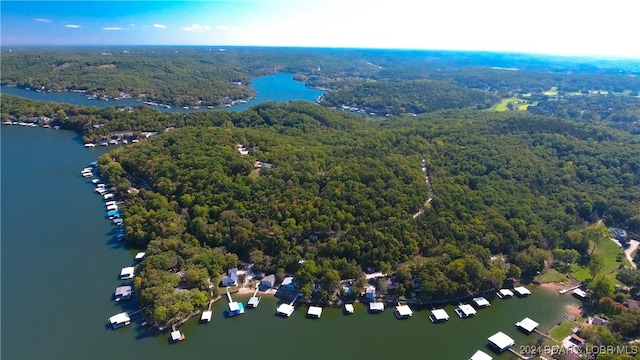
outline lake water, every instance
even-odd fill
[[[215,109],[238,111],[245,110],[251,106],[267,101],[274,101],[279,102],[293,100],[303,100],[315,102],[318,97],[322,95],[324,91],[308,88],[301,82],[292,80],[292,74],[280,74],[257,77],[252,79],[252,86],[256,91],[256,96],[252,99],[245,103],[239,103],[229,107],[219,107]],[[13,87],[1,86],[0,92],[34,100],[51,101],[71,104],[75,105],[94,106],[101,108],[111,106],[126,106],[143,105],[134,99],[106,100],[89,100],[82,93],[68,92],[40,92]],[[178,107],[173,107],[169,109],[156,106],[144,105],[166,112],[189,113],[209,110],[205,107],[197,109],[185,109]]]
[[[114,239],[115,229],[105,218],[104,202],[96,195],[90,182],[80,176],[80,170],[107,150],[103,148],[83,149],[80,135],[68,131],[14,126],[1,126],[1,236],[2,344],[0,358],[5,359],[196,359],[204,358],[239,359],[467,359],[479,348],[499,359],[508,359],[508,354],[496,355],[486,348],[487,338],[499,330],[515,338],[516,347],[535,341],[535,335],[526,335],[516,330],[514,323],[527,316],[539,322],[543,331],[567,316],[563,306],[578,303],[572,297],[534,288],[531,298],[492,299],[492,307],[480,311],[476,317],[464,320],[457,318],[451,305],[445,308],[451,318],[446,324],[431,324],[428,319],[429,311],[416,309],[412,319],[396,320],[391,309],[376,315],[368,314],[363,306],[356,304],[356,314],[345,317],[339,309],[325,309],[320,320],[305,319],[306,308],[298,308],[291,318],[285,319],[273,315],[278,302],[272,297],[264,297],[259,307],[235,318],[225,319],[223,315],[226,304],[225,298],[215,304],[213,320],[207,324],[199,324],[196,318],[180,328],[187,340],[170,345],[167,333],[155,334],[136,323],[114,331],[107,326],[107,318],[119,312],[135,310],[135,300],[121,305],[112,300],[114,289],[123,283],[117,279],[121,268],[132,265],[136,249],[127,249]],[[246,303],[247,296],[238,298]]]

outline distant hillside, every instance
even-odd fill
[[[419,114],[439,110],[461,108],[485,109],[490,107],[501,98],[497,95],[479,90],[466,88],[441,81],[425,80],[415,80],[411,81],[394,82],[386,81],[372,81],[348,85],[336,91],[326,93],[321,99],[320,104],[327,106],[340,108],[344,106],[362,109],[369,113],[398,115],[404,113],[410,113]]]

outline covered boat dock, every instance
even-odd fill
[[[430,314],[429,318],[433,323],[444,322],[449,320],[449,316],[444,309],[435,309],[431,311],[431,316]]]
[[[454,310],[459,317],[461,318],[465,318],[476,315],[476,311],[471,305],[467,304],[461,304]]]
[[[527,333],[530,333],[534,331],[539,325],[538,323],[531,319],[527,317],[515,324],[518,328]]]
[[[502,352],[512,347],[515,343],[513,339],[507,335],[502,332],[498,332],[490,337],[488,339],[489,344],[493,347],[500,352]]]

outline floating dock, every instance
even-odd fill
[[[474,305],[478,308],[489,307],[490,305],[490,303],[486,298],[482,297],[477,297],[473,299],[473,301]]]
[[[410,317],[414,314],[408,305],[397,305],[394,313],[397,319],[405,319]]]
[[[261,299],[261,297],[258,297],[257,294],[259,290],[257,286],[252,297],[250,298],[248,302],[248,306],[253,308],[257,308]]]
[[[185,335],[180,332],[180,331],[176,329],[175,325],[172,326],[171,339],[174,343],[175,342],[181,341],[185,339]]]
[[[227,287],[227,295],[229,303],[228,306],[228,315],[231,317],[236,316],[242,314],[244,314],[244,307],[242,303],[243,302],[237,302],[233,301]]]
[[[111,316],[108,320],[110,324],[111,324],[113,329],[117,329],[121,327],[123,327],[130,324],[130,318],[128,314],[129,313],[124,312]]]
[[[503,299],[510,298],[514,296],[514,294],[511,290],[507,289],[500,289],[497,293],[496,295],[500,298]]]
[[[479,350],[474,353],[469,360],[492,360],[492,357],[484,352],[480,350]]]
[[[344,309],[347,314],[353,314],[354,312],[354,308],[353,304],[345,304]]]
[[[449,320],[449,316],[444,309],[435,309],[431,311],[431,316],[430,314],[429,318],[433,323],[444,322]]]
[[[518,297],[525,297],[531,295],[531,291],[525,287],[523,286],[519,286],[521,287],[515,287],[513,290]]]

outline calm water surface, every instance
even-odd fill
[[[416,309],[412,318],[400,321],[395,319],[390,308],[378,315],[369,314],[357,303],[355,315],[345,316],[337,309],[325,309],[320,320],[305,319],[306,308],[298,308],[290,319],[274,316],[277,299],[264,296],[258,309],[251,309],[240,317],[224,319],[225,299],[215,303],[213,322],[199,325],[196,319],[181,327],[187,339],[179,344],[169,344],[168,334],[153,334],[136,324],[114,331],[105,324],[108,317],[122,311],[133,311],[136,303],[118,304],[111,299],[114,289],[123,283],[117,279],[121,267],[132,265],[136,249],[126,249],[113,238],[115,229],[105,218],[104,204],[89,181],[80,176],[80,170],[105,152],[107,148],[84,149],[80,136],[69,131],[11,126],[1,126],[1,284],[2,288],[1,359],[366,359],[468,359],[478,348],[490,353],[496,358],[507,359],[508,354],[496,355],[486,348],[486,338],[501,330],[516,339],[516,348],[536,339],[534,335],[525,335],[516,330],[514,323],[527,316],[539,322],[544,332],[565,316],[564,305],[577,303],[572,297],[536,289],[530,298],[505,300],[493,299],[491,308],[481,310],[475,318],[461,320],[454,314],[452,306],[445,307],[451,318],[447,323],[434,325],[428,321],[429,311]],[[266,99],[284,101],[285,97]]]
[[[245,103],[239,103],[230,107],[219,107],[215,109],[220,109],[236,111],[241,111],[259,103],[267,101],[276,101],[303,100],[315,102],[318,97],[322,95],[325,91],[307,88],[302,82],[294,81],[291,74],[280,74],[257,77],[252,79],[252,86],[256,91],[256,96],[252,99]],[[87,106],[93,106],[101,108],[112,106],[124,106],[143,105],[134,99],[107,100],[89,100],[82,93],[68,92],[40,92],[13,87],[1,86],[0,92],[34,100],[49,101]],[[209,110],[205,107],[197,109],[185,109],[178,107],[174,107],[167,109],[162,107],[145,105],[146,106],[166,112],[177,113],[189,113]]]

